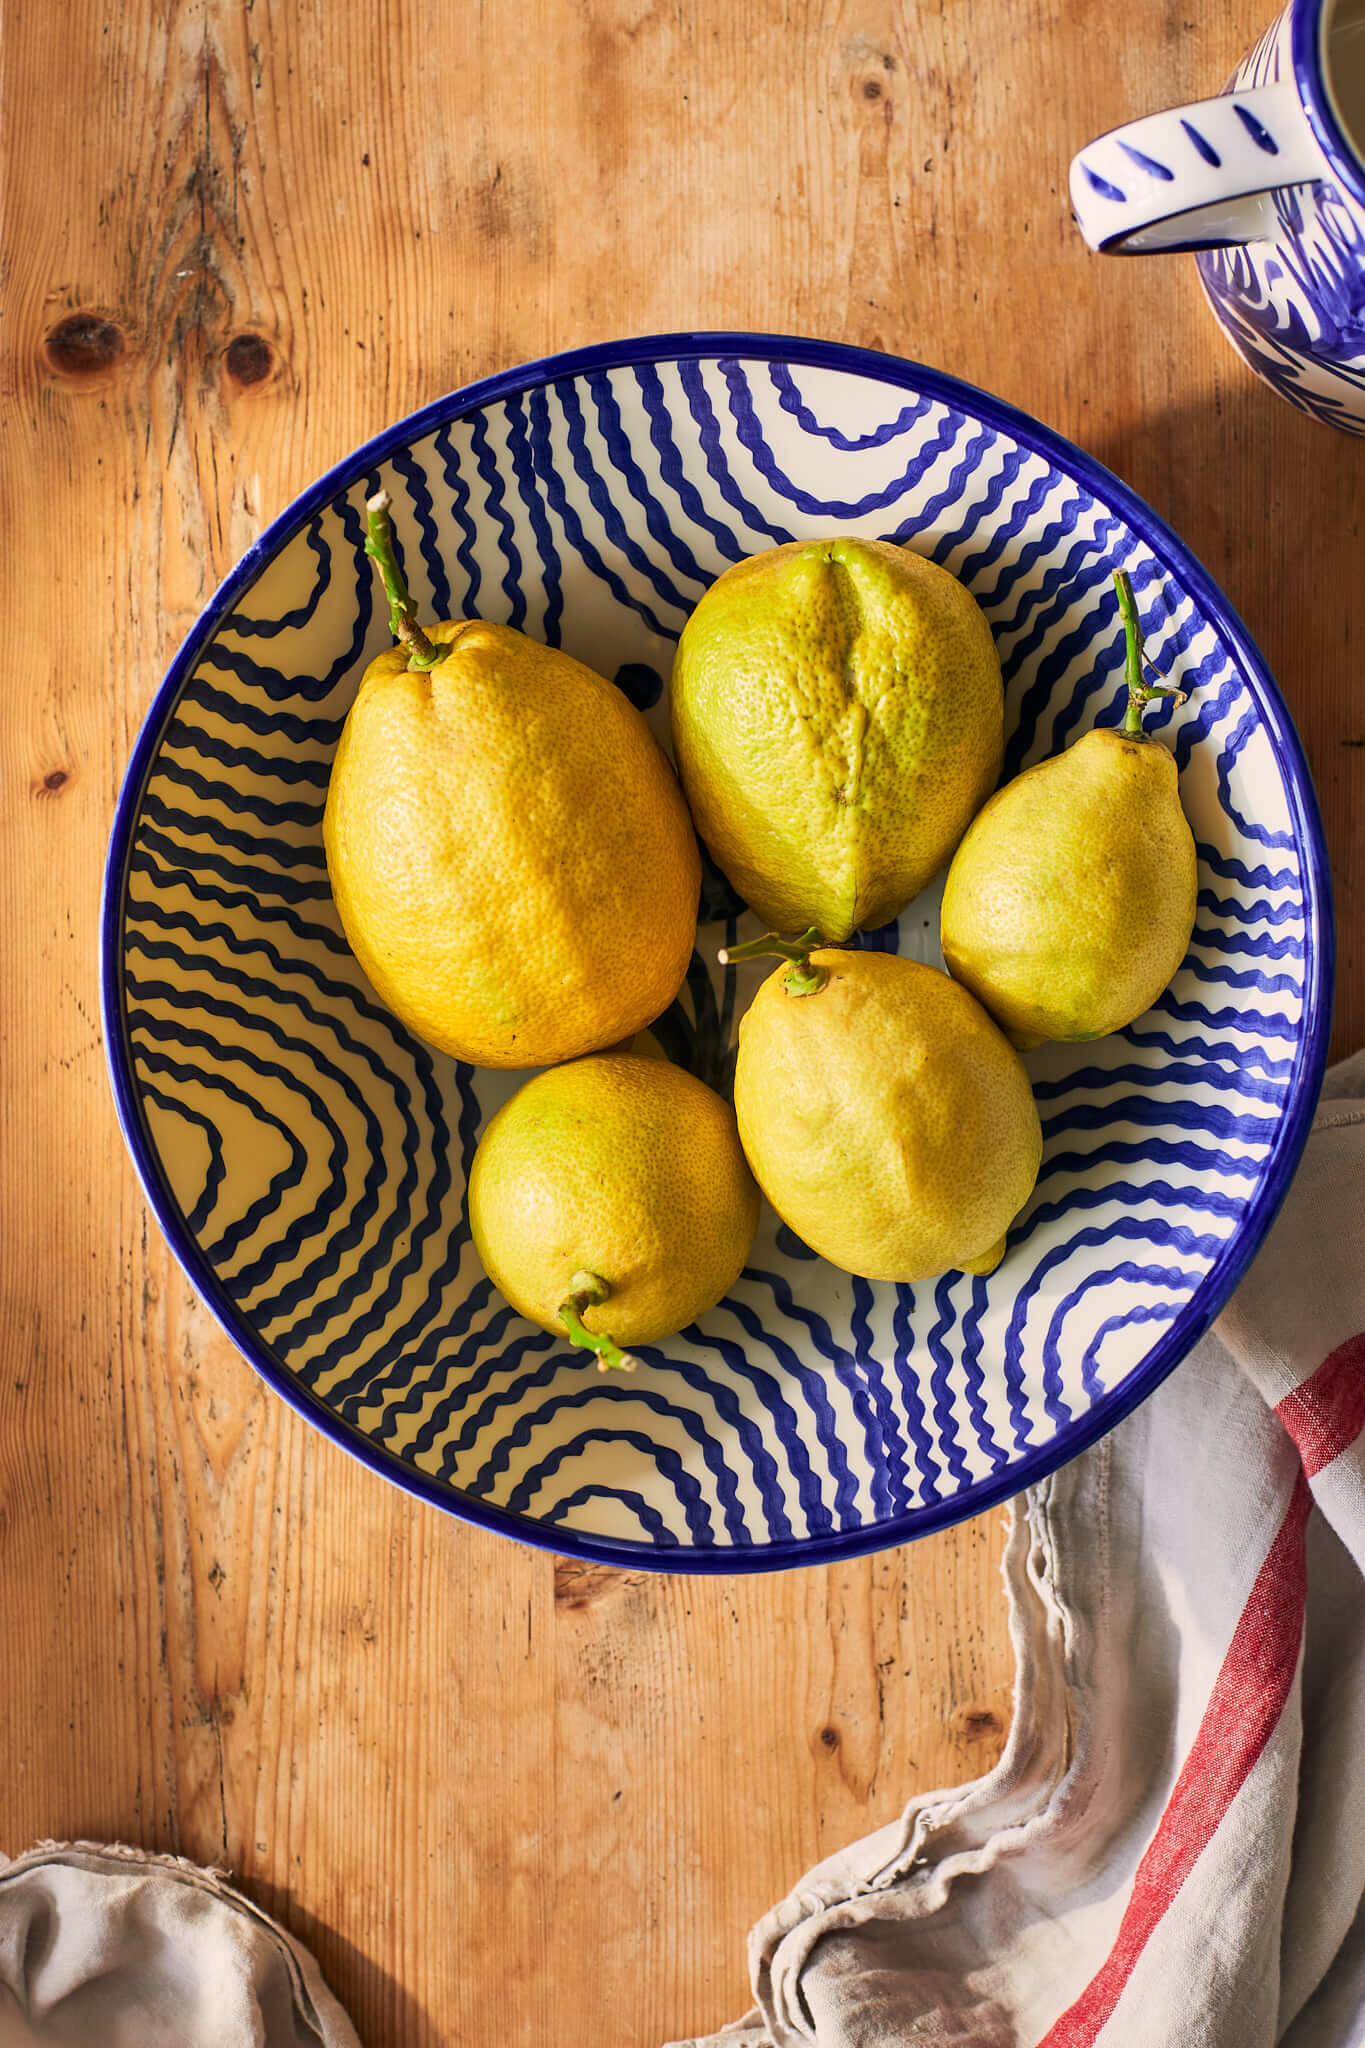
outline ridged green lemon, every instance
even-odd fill
[[[846,537],[782,545],[729,568],[702,598],[681,634],[672,674],[671,703],[675,756],[698,831],[739,895],[774,929],[818,928],[830,941],[889,921],[941,870],[998,776],[1004,738],[1001,670],[988,624],[970,592],[947,571],[896,543]]]

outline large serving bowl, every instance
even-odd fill
[[[456,1514],[564,1552],[671,1569],[745,1570],[811,1562],[905,1540],[1014,1492],[1090,1443],[1152,1390],[1205,1329],[1259,1244],[1298,1161],[1323,1062],[1332,961],[1328,890],[1316,808],[1298,742],[1264,664],[1208,576],[1145,506],[1091,459],[1014,410],[942,374],[885,356],[799,340],[723,335],[666,337],[582,351],[486,380],[394,426],[303,494],[228,577],[174,662],[138,741],[115,822],[104,905],[104,1019],[119,1116],[150,1201],[192,1283],[269,1384],[374,1469]],[[1150,708],[1146,724],[1174,749],[1200,860],[1200,908],[1188,959],[1154,1011],[1112,1038],[1029,1055],[1046,1140],[1039,1183],[997,1272],[896,1287],[849,1277],[817,1259],[765,1209],[749,1266],[729,1299],[622,1379],[514,1315],[483,1275],[465,1220],[464,1179],[483,1122],[521,1078],[464,1068],[416,1041],[378,1002],[342,939],[325,872],[320,828],[330,760],[365,661],[388,643],[387,613],[363,547],[363,499],[383,484],[423,616],[504,620],[614,676],[664,734],[672,645],[692,605],[727,564],[778,542],[845,531],[904,540],[965,580],[990,619],[1007,679],[1008,775],[1122,715],[1122,639],[1110,571],[1129,569],[1155,665],[1190,696]],[[659,1034],[672,1052],[721,1085],[735,1021],[763,969],[719,970],[716,947],[756,928],[711,870],[691,974]],[[936,888],[863,943],[939,961]]]

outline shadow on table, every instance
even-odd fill
[[[233,1880],[240,1889],[313,1952],[330,1990],[341,2003],[366,2048],[372,2042],[401,2043],[403,2048],[441,2048],[448,2036],[422,2005],[369,1954],[338,1933],[333,1927],[299,1905],[290,1889],[260,1881]]]

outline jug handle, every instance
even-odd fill
[[[1294,84],[1276,83],[1230,93],[1141,118],[1106,133],[1085,146],[1071,162],[1070,194],[1077,223],[1089,247],[1103,253],[1136,254],[1150,251],[1197,250],[1245,243],[1273,233],[1274,215],[1269,196],[1279,187],[1320,181],[1327,169]]]

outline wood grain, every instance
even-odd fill
[[[15,1852],[38,1835],[116,1837],[223,1863],[314,1946],[367,2043],[633,2047],[716,2023],[744,2006],[743,1932],[813,1859],[894,1814],[912,1790],[973,1775],[997,1753],[1009,1709],[996,1516],[882,1558],[798,1575],[706,1582],[585,1571],[447,1521],[359,1470],[262,1389],[190,1294],[147,1215],[122,1151],[104,1077],[97,1004],[96,911],[104,844],[123,764],[162,669],[220,574],[293,494],[363,437],[464,379],[550,350],[619,334],[719,325],[829,335],[922,357],[990,387],[1093,448],[1168,517],[1219,577],[1278,672],[1316,773],[1335,865],[1342,943],[1336,1045],[1365,1036],[1362,450],[1279,405],[1246,374],[1205,315],[1188,261],[1100,262],[1083,251],[1063,199],[1071,151],[1117,118],[1212,90],[1262,24],[1260,0],[1130,1],[1123,35],[1100,0],[865,0],[388,0],[213,0],[9,8],[0,35],[4,285],[4,723],[0,725],[3,1301],[0,1323],[0,1621],[5,1671],[0,1846]]]

